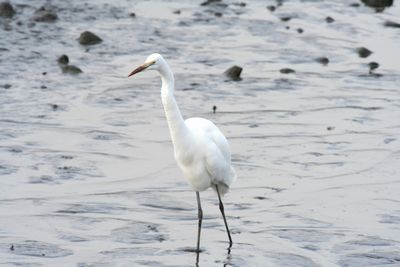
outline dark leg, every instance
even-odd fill
[[[197,265],[199,261],[200,247],[200,240],[201,228],[203,216],[203,214],[200,201],[200,196],[199,192],[196,192],[198,208],[198,228],[197,245],[197,251],[196,265]]]
[[[224,211],[224,207],[222,202],[218,187],[218,185],[215,185],[219,200],[219,207],[222,214],[225,225],[229,240],[229,250],[232,246],[232,240],[226,219]]]

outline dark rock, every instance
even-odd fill
[[[370,75],[378,78],[382,76],[382,74],[376,73],[373,71],[379,67],[379,63],[375,62],[370,62],[369,64],[368,62],[369,69],[369,73]]]
[[[4,17],[9,18],[13,17],[15,15],[15,11],[11,4],[8,2],[4,2],[0,3],[0,17]]]
[[[281,21],[282,21],[286,22],[291,20],[292,18],[289,16],[283,16],[285,17],[280,17]]]
[[[14,251],[14,245],[12,244],[10,248],[11,251]]]
[[[368,49],[364,47],[359,47],[358,49],[357,47],[357,52],[361,58],[365,58],[371,55],[373,52]]]
[[[2,87],[5,89],[9,89],[13,86],[10,84],[4,84]]]
[[[217,106],[215,104],[213,107],[213,112],[215,115],[217,108]]]
[[[372,62],[368,63],[368,64],[370,71],[371,72],[379,67],[379,63],[375,62]]]
[[[98,44],[102,42],[102,39],[93,33],[89,31],[85,31],[83,32],[82,32],[79,38],[79,43],[83,45],[93,45]]]
[[[136,15],[134,12],[132,12],[128,15],[133,18],[137,16]]]
[[[55,111],[60,107],[56,104],[51,104],[52,110]]]
[[[79,68],[73,65],[65,65],[61,67],[63,73],[72,74],[77,74],[82,73],[82,70]]]
[[[285,74],[295,73],[295,70],[288,68],[282,68],[281,70],[280,68],[280,73]]]
[[[67,55],[64,54],[62,55],[58,58],[57,62],[62,65],[68,65],[69,61],[69,59]]]
[[[350,4],[350,7],[358,7],[361,5],[358,3],[354,3]]]
[[[329,17],[325,17],[327,18],[325,19],[327,23],[331,23],[335,21],[332,17],[328,16]]]
[[[231,67],[224,72],[226,76],[230,78],[231,80],[236,81],[240,81],[241,79],[240,74],[241,76],[242,68],[236,65]]]
[[[39,22],[53,22],[57,20],[58,18],[57,14],[55,13],[56,12],[45,7],[41,7],[41,8],[35,11],[33,18],[34,21]]]
[[[218,3],[222,2],[222,0],[206,0],[206,1],[201,3],[200,5],[202,6],[206,6],[211,4]]]
[[[374,9],[375,9],[376,12],[382,12],[384,9],[393,5],[393,0],[361,0],[365,5]]]
[[[327,129],[329,131],[331,131],[335,129],[335,127],[333,126],[328,126]]]
[[[290,29],[290,26],[286,26],[285,29],[288,30]]]
[[[276,9],[276,7],[272,5],[268,5],[270,6],[267,6],[267,8],[270,12],[274,12]]]
[[[315,58],[315,61],[325,66],[329,63],[329,59],[326,57],[317,57],[319,58]]]
[[[244,6],[248,5],[244,2],[236,2],[238,3],[234,3],[234,5],[242,7],[246,7]]]
[[[213,14],[217,17],[222,17],[223,14],[220,12],[216,12]]]
[[[400,28],[400,23],[395,22],[391,21],[386,21],[384,24],[384,26],[389,27]]]
[[[172,12],[175,14],[179,14],[177,15],[181,14],[181,10],[176,10]]]
[[[301,28],[298,28],[297,31],[299,34],[303,33],[305,31]]]
[[[47,72],[42,72],[42,75],[45,75],[43,76],[47,75]]]
[[[47,89],[47,86],[43,85],[39,88],[43,89]]]

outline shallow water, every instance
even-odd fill
[[[230,0],[226,5],[199,6],[201,2],[144,1],[136,4],[126,1],[82,1],[72,4],[62,1],[50,1],[59,18],[55,23],[32,22],[33,13],[45,2],[16,0],[12,2],[18,14],[12,19],[1,19],[0,40],[0,266],[194,266],[195,254],[190,251],[196,243],[197,211],[195,197],[176,166],[159,95],[160,82],[155,73],[145,73],[129,80],[125,76],[152,52],[160,52],[167,58],[176,75],[176,98],[185,117],[200,116],[213,120],[227,136],[232,146],[233,162],[239,178],[225,198],[226,213],[233,235],[234,245],[229,255],[222,219],[219,214],[216,197],[211,190],[201,193],[205,213],[200,266],[400,266],[400,184],[398,167],[400,163],[400,102],[399,29],[382,26],[386,20],[399,22],[400,12],[399,2],[379,13],[366,6],[350,7],[348,1],[286,1],[272,13],[266,8],[275,1],[250,1],[243,7]],[[79,45],[76,39],[83,30],[92,30],[104,40],[101,44],[87,48]],[[81,68],[83,73],[75,76],[62,73],[55,59],[62,54],[67,54],[72,64]],[[244,67],[241,82],[229,82],[221,73],[234,64]],[[355,48],[365,46],[374,53],[367,58],[359,58]],[[369,75],[367,63],[375,61],[381,65],[375,72],[382,75]],[[331,62],[326,66],[316,63],[314,58],[327,56]],[[279,68],[294,68],[295,74],[280,74]],[[290,15],[292,20],[284,22],[279,19]],[[326,24],[327,15],[336,20]],[[212,113],[213,104],[218,107],[216,115]]]

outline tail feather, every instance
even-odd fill
[[[216,189],[216,185],[218,186],[218,190],[221,196],[221,197],[225,195],[229,190],[229,186],[226,185],[226,184],[219,182],[216,184],[214,184],[211,186],[214,191],[217,192]]]
[[[228,181],[226,182],[228,183],[218,181],[214,184],[211,186],[214,191],[216,191],[216,185],[218,185],[218,189],[221,196],[225,195],[229,190],[232,183],[236,181],[237,177],[237,176],[233,168],[234,167],[231,167],[230,172],[230,176]]]

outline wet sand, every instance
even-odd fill
[[[234,246],[228,255],[226,235],[214,192],[210,190],[202,193],[204,216],[201,245],[200,266],[400,266],[400,139],[400,79],[399,28],[383,26],[386,21],[399,21],[400,7],[399,2],[379,13],[366,6],[351,7],[349,1],[286,1],[273,12],[266,8],[276,1],[252,1],[243,6],[234,1],[223,1],[229,5],[162,1],[82,1],[71,4],[65,1],[50,2],[58,18],[55,22],[36,22],[31,18],[44,1],[12,1],[16,13],[12,19],[0,18],[0,266],[194,266],[195,254],[189,251],[196,243],[197,212],[195,196],[176,166],[160,98],[160,81],[155,73],[145,73],[131,80],[125,77],[153,51],[163,54],[175,72],[177,100],[184,117],[201,116],[215,121],[230,141],[238,179],[224,199],[227,218],[233,233]],[[83,72],[77,75],[63,73],[56,60],[64,53]],[[104,41],[94,46],[81,46],[77,40],[80,34],[89,29]],[[243,67],[242,81],[228,81],[223,72],[234,64]],[[365,59],[356,54],[358,47],[365,47],[374,52]],[[380,66],[369,75],[368,62],[377,61]],[[319,57],[330,58],[326,66],[315,61]],[[279,71],[284,68],[294,69],[294,73],[284,74]],[[328,24],[327,16],[335,19]]]

